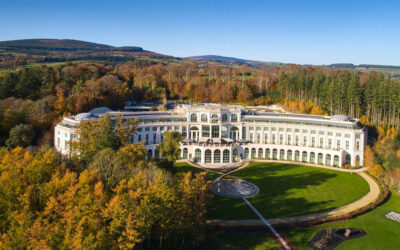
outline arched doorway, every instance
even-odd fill
[[[324,154],[320,153],[318,155],[318,164],[323,164],[323,155]]]
[[[285,152],[282,148],[280,151],[279,158],[280,156],[280,160],[284,160],[285,158]]]
[[[251,150],[251,158],[254,159],[256,158],[256,150],[257,149],[253,148]]]
[[[198,127],[194,126],[190,128],[190,139],[192,139],[194,141],[198,141],[199,137],[199,131]]]
[[[263,156],[263,150],[264,149],[260,148],[258,150],[258,158],[262,158]]]
[[[201,162],[201,150],[200,149],[196,149],[195,152],[195,162]]]
[[[230,151],[227,149],[226,148],[223,152],[223,163],[229,163],[230,161]]]
[[[339,160],[339,156],[335,155],[334,158],[334,165],[336,166],[340,166]]]
[[[185,148],[184,147],[182,157],[183,159],[187,159],[188,155],[188,150],[189,149]]]
[[[312,152],[310,154],[310,161],[311,163],[315,163],[315,154],[316,153]]]
[[[349,154],[347,154],[345,158],[345,164],[351,165],[351,155]]]
[[[238,161],[238,150],[239,149],[235,148],[233,150],[233,160],[234,162]]]
[[[211,151],[212,150],[209,149],[205,150],[205,163],[211,163]]]
[[[288,150],[287,153],[287,160],[292,160],[292,150]]]
[[[244,153],[244,158],[247,159],[249,158],[249,149],[247,148],[245,148]]]
[[[214,152],[214,163],[220,163],[220,161],[221,153],[219,149],[216,149]]]
[[[272,154],[272,158],[273,160],[277,160],[277,149],[273,149]]]
[[[296,150],[295,153],[295,161],[300,161],[300,152]]]
[[[332,164],[331,159],[331,155],[329,154],[327,154],[326,157],[325,163],[326,161],[325,165],[331,166]]]
[[[270,149],[266,149],[265,152],[265,157],[266,159],[270,159]]]
[[[302,153],[302,162],[307,162],[307,153],[308,152],[304,151]]]

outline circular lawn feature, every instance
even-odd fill
[[[258,194],[259,190],[257,186],[253,184],[243,180],[239,179],[220,179],[213,182],[211,188],[214,193],[221,196],[231,198],[246,198],[254,196]]]
[[[257,162],[251,162],[248,166],[232,173],[231,175],[252,183],[259,188],[259,193],[255,196],[248,198],[254,207],[266,218],[279,218],[303,215],[325,211],[341,207],[359,199],[369,192],[369,187],[367,182],[358,174],[302,165],[277,163]],[[214,196],[213,200],[208,212],[208,219],[238,220],[251,219],[259,219],[243,200]]]

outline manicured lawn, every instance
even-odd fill
[[[287,229],[282,231],[285,235],[297,249],[308,249],[307,244],[318,231],[329,228],[341,228],[348,227],[364,229],[368,234],[363,237],[346,241],[340,244],[336,249],[361,249],[365,250],[386,249],[400,249],[400,242],[399,237],[400,227],[400,223],[389,220],[384,216],[389,212],[394,211],[400,213],[400,193],[393,191],[388,201],[372,211],[349,220],[329,223],[311,227],[306,227],[291,229]],[[278,249],[276,243],[267,230],[256,232],[208,232],[203,249]]]
[[[196,173],[206,172],[206,177],[211,181],[215,180],[216,178],[220,176],[221,175],[214,172],[201,169],[193,166],[185,162],[176,162],[174,165],[175,174],[179,176],[183,176],[185,174],[189,172]]]
[[[298,228],[284,231],[285,234],[297,249],[307,249],[306,244],[311,240],[315,233],[327,228],[341,228],[345,227],[362,228],[367,232],[367,235],[363,237],[343,242],[337,249],[361,249],[365,250],[370,249],[400,249],[400,223],[388,219],[384,216],[389,212],[394,211],[400,214],[400,194],[397,192],[392,192],[391,196],[387,202],[372,211],[350,220],[324,224],[322,225],[306,228]]]
[[[260,212],[266,218],[274,218],[301,215],[323,211],[340,207],[357,200],[366,194],[369,190],[368,184],[359,175],[314,167],[304,166],[289,164],[253,162],[245,168],[233,173],[232,175],[254,183],[260,188],[260,193],[257,195],[248,199]],[[233,199],[229,198],[215,197],[208,214],[209,219],[256,219],[258,218],[244,202],[242,199]]]

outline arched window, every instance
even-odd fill
[[[183,159],[187,159],[188,155],[188,149],[186,148],[183,149],[183,153],[182,157]]]
[[[277,149],[273,149],[272,158],[273,160],[277,160],[278,158],[277,153]]]
[[[324,154],[320,153],[318,155],[318,164],[323,164],[323,155]]]
[[[236,163],[238,156],[238,150],[239,149],[235,148],[233,150],[233,161],[235,161]]]
[[[311,152],[310,157],[310,161],[311,163],[315,163],[315,153],[313,152]]]
[[[227,114],[222,114],[222,118],[221,116],[222,120],[222,122],[227,122],[228,120],[228,118]]]
[[[216,114],[212,114],[211,117],[211,122],[214,123],[218,123],[218,115]]]
[[[211,150],[209,149],[208,148],[205,152],[205,163],[211,163]]]
[[[308,152],[304,151],[302,153],[302,162],[307,162],[307,153]]]
[[[347,154],[345,160],[345,164],[349,164],[350,166],[351,162],[351,158],[350,154]]]
[[[254,159],[256,158],[256,150],[254,147],[251,151],[251,158]]]
[[[219,151],[218,149],[214,151],[214,163],[220,163],[220,159],[221,155],[220,149]]]
[[[201,117],[201,121],[203,122],[207,122],[208,118],[207,119],[207,114],[202,114]]]
[[[300,161],[300,152],[296,150],[295,153],[295,161]]]
[[[265,157],[266,159],[270,159],[270,149],[266,149],[265,152]]]
[[[227,149],[226,148],[223,152],[223,163],[229,163],[230,161],[230,151]]]
[[[332,155],[328,154],[326,156],[326,162],[325,160],[326,163],[324,164],[330,166],[331,164],[331,156]]]
[[[244,158],[247,159],[249,158],[249,150],[247,147],[244,152]]]
[[[287,153],[287,160],[292,160],[292,150],[288,150]]]
[[[237,122],[238,118],[237,120],[237,114],[232,114],[231,117],[231,122]]]
[[[282,148],[280,151],[280,156],[279,154],[280,160],[284,160],[285,158],[285,152]]]
[[[360,166],[360,156],[358,155],[356,156],[356,160],[355,164],[356,166]]]
[[[195,162],[201,162],[201,150],[200,149],[196,149],[195,152]]]
[[[263,156],[263,150],[264,149],[260,148],[258,150],[258,158],[262,158]]]
[[[191,114],[191,122],[197,122],[197,115],[195,114]]]
[[[191,132],[192,131],[196,131],[200,129],[199,128],[195,126],[194,126],[190,127]]]
[[[334,158],[334,164],[335,166],[339,166],[340,162],[339,164],[339,156],[335,155]]]

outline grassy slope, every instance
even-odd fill
[[[256,196],[248,199],[260,212],[264,217],[270,218],[294,216],[318,212],[340,207],[359,199],[369,191],[368,185],[360,176],[343,172],[311,167],[287,164],[254,162],[247,167],[232,174],[255,184],[260,188],[260,193]],[[256,216],[241,199],[233,199],[216,197],[209,215],[210,219],[257,219]]]
[[[175,174],[179,176],[182,176],[188,172],[196,173],[200,173],[206,171],[207,174],[206,175],[208,179],[212,181],[213,180],[220,176],[220,174],[215,173],[215,172],[203,170],[199,168],[194,167],[191,165],[187,163],[183,162],[179,163],[175,163],[174,165],[175,169]]]

